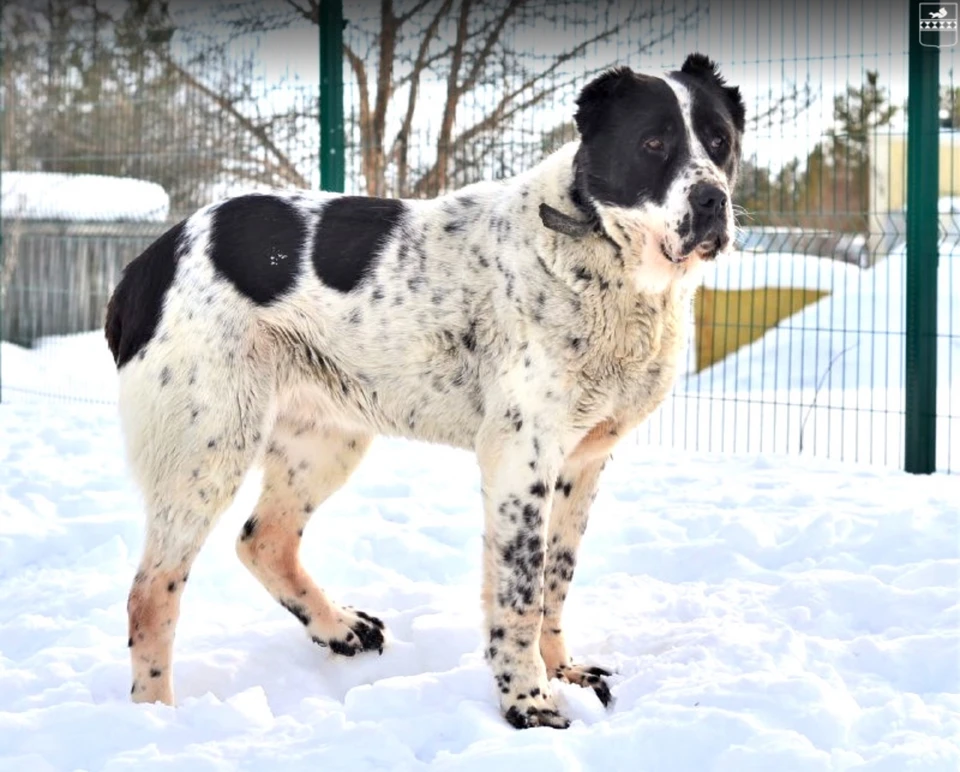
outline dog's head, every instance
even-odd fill
[[[700,54],[690,54],[680,70],[656,76],[641,75],[625,67],[610,70],[589,83],[578,96],[575,120],[582,140],[577,155],[577,188],[595,209],[611,236],[618,241],[639,238],[648,252],[679,266],[692,258],[712,259],[732,243],[735,228],[731,200],[738,171],[745,120],[745,107],[738,88],[726,85],[713,61]]]

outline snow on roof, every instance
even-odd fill
[[[139,179],[99,175],[51,173],[45,172],[3,172],[0,176],[2,182],[1,211],[4,219],[115,222],[119,221],[160,222],[167,220],[170,204],[169,196],[160,185]]]
[[[835,292],[857,281],[861,271],[858,266],[840,260],[796,253],[759,253],[738,251],[704,264],[702,285],[715,290],[746,290],[767,287],[780,287]]]

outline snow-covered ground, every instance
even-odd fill
[[[311,644],[296,621],[267,595],[234,556],[233,539],[253,506],[258,478],[252,474],[192,569],[174,654],[178,708],[130,704],[125,602],[142,541],[142,511],[125,471],[113,406],[38,399],[10,390],[0,408],[0,771],[7,772],[90,770],[589,770],[641,772],[955,771],[960,765],[960,576],[959,477],[911,477],[895,471],[792,456],[683,452],[627,440],[605,473],[567,607],[568,638],[578,658],[610,669],[615,705],[608,711],[579,687],[556,687],[574,725],[568,730],[513,730],[497,714],[495,686],[483,662],[479,607],[481,514],[476,466],[466,452],[381,439],[349,484],[320,510],[304,538],[304,563],[334,597],[382,616],[393,636],[383,655],[339,661]],[[4,374],[14,368],[33,384],[56,384],[79,370],[100,398],[112,396],[112,366],[98,334],[54,341],[37,353],[3,347]]]

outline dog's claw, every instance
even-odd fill
[[[557,669],[556,677],[569,683],[592,689],[601,703],[606,709],[614,702],[612,692],[608,684],[604,679],[613,675],[611,671],[597,666],[567,665]]]
[[[593,689],[604,708],[608,708],[612,701],[612,694],[608,684],[604,681],[601,680],[598,684],[592,686]]]
[[[546,727],[564,729],[570,727],[570,721],[556,710],[531,706],[524,712],[516,706],[511,706],[504,714],[505,720],[517,729],[523,729],[537,727]]]
[[[584,672],[589,675],[601,677],[609,677],[613,675],[612,672],[603,668],[595,666],[590,667],[585,669]]]
[[[348,626],[347,634],[342,637],[324,640],[316,636],[312,637],[313,642],[322,647],[329,647],[332,652],[341,656],[352,657],[359,653],[376,650],[382,655],[384,648],[385,639],[383,634],[384,624],[381,620],[364,612],[351,609],[345,609],[345,616],[352,614],[356,619],[351,622],[348,618],[341,621]]]
[[[515,728],[522,729],[537,727],[548,727],[558,729],[564,729],[570,726],[570,721],[559,710],[546,682],[541,685],[524,691],[512,691],[508,688],[501,696],[501,712],[508,723]]]

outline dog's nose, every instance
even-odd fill
[[[720,216],[726,207],[727,199],[725,192],[715,185],[701,183],[695,187],[692,197],[692,201],[697,212],[708,217],[715,218]]]

